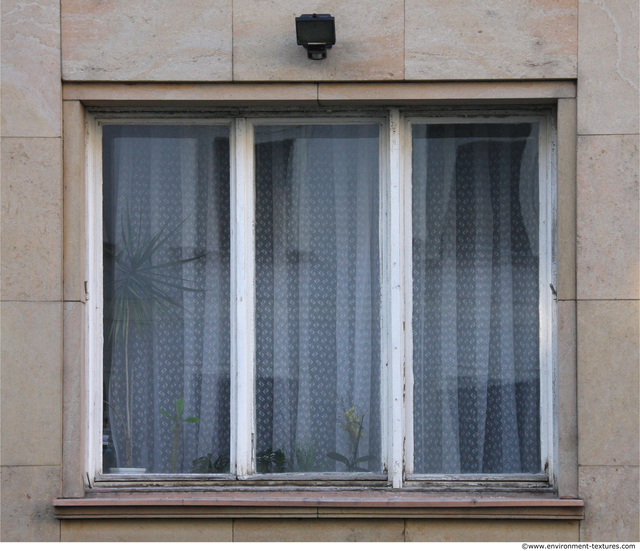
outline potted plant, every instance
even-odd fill
[[[107,305],[106,318],[110,320],[108,339],[112,342],[114,347],[123,346],[123,363],[125,392],[120,404],[107,403],[110,408],[114,410],[123,427],[124,437],[124,469],[132,469],[132,437],[131,388],[132,378],[130,360],[130,344],[135,332],[145,340],[144,326],[153,329],[154,317],[169,317],[183,307],[172,296],[172,291],[197,291],[182,285],[182,280],[169,274],[167,269],[200,259],[205,254],[158,264],[153,263],[154,256],[161,250],[183,225],[184,220],[170,229],[166,224],[156,232],[143,231],[141,221],[133,225],[128,206],[121,217],[121,246],[115,249],[104,247],[105,256],[111,257],[114,267],[114,281],[111,299]]]
[[[228,473],[230,469],[230,457],[229,453],[220,454],[213,460],[213,453],[207,453],[205,456],[199,457],[192,461],[192,466],[191,473]]]
[[[200,421],[198,417],[191,417],[183,418],[184,404],[184,399],[180,398],[176,401],[175,413],[171,414],[164,409],[160,407],[160,413],[172,422],[171,429],[173,432],[172,451],[171,458],[171,466],[172,472],[176,472],[177,466],[178,451],[180,439],[180,430],[183,423],[197,423]]]
[[[294,448],[294,453],[296,465],[296,470],[300,472],[313,472],[316,466],[316,457],[317,455],[315,442],[311,441],[305,441],[301,443],[297,443]]]
[[[355,406],[344,410],[344,420],[341,426],[347,435],[349,444],[349,457],[343,455],[336,452],[328,452],[327,457],[341,463],[345,464],[348,472],[367,472],[367,470],[358,465],[375,459],[375,456],[369,455],[358,457],[359,442],[364,435],[363,425],[364,421],[364,416],[360,417],[355,413]]]

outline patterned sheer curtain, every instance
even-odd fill
[[[413,124],[412,193],[413,267],[414,473],[537,473],[541,471],[539,423],[538,154],[538,125],[530,124]]]
[[[183,472],[215,472],[228,470],[229,440],[229,334],[229,140],[227,127],[174,125],[158,126],[106,125],[103,132],[104,184],[104,421],[103,472],[125,467],[141,468],[152,473]]]
[[[263,473],[292,471],[303,472],[359,471],[380,472],[380,312],[378,227],[379,125],[326,125],[256,127],[256,353],[257,471]]]

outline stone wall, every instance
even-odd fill
[[[2,541],[25,540],[60,540],[60,525],[53,515],[50,499],[61,490],[62,431],[61,395],[62,391],[63,249],[62,125],[60,4],[59,0],[32,2],[8,0],[2,2],[2,74],[2,179],[1,200],[2,210],[1,335],[2,345],[1,404],[2,455],[1,536]]]
[[[638,172],[639,160],[638,3],[633,1],[581,0],[579,4],[578,79],[577,229],[577,289],[579,466],[580,495],[588,502],[580,536],[585,540],[638,540],[638,463],[639,459],[638,424],[639,303]]]
[[[638,541],[638,440],[639,308],[638,145],[638,3],[634,0],[493,0],[475,3],[458,0],[336,1],[329,7],[307,0],[189,0],[172,4],[158,0],[36,0],[2,0],[2,259],[1,322],[2,356],[1,539],[5,541],[57,541],[115,539],[233,539],[452,540],[461,539]],[[577,79],[577,100],[558,100],[558,108],[571,136],[562,143],[559,179],[578,183],[559,189],[560,212],[578,214],[559,219],[560,253],[558,295],[560,362],[568,376],[559,381],[561,396],[577,396],[577,411],[571,398],[560,402],[561,463],[579,466],[573,478],[568,467],[559,494],[578,495],[586,501],[585,521],[445,520],[295,519],[151,520],[56,520],[51,501],[63,494],[62,481],[69,454],[82,452],[81,427],[70,426],[71,412],[62,410],[63,395],[80,395],[79,381],[63,379],[63,369],[83,355],[82,338],[74,331],[63,333],[64,320],[82,320],[83,282],[63,277],[79,259],[75,228],[63,224],[64,211],[79,199],[63,187],[63,150],[66,182],[82,173],[76,139],[63,142],[63,112],[67,128],[82,128],[82,113],[78,101],[62,102],[62,82],[143,83],[219,83],[299,82],[298,94],[317,93],[318,88],[303,83],[449,81],[454,94],[460,80],[535,80]],[[330,11],[336,18],[338,42],[323,63],[308,62],[303,49],[295,44],[293,21],[295,14]],[[376,97],[375,83],[367,92]]]

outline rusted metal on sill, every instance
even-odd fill
[[[146,492],[161,493],[173,493],[188,490],[192,492],[272,492],[321,491],[325,492],[338,491],[385,491],[392,487],[387,474],[358,473],[295,473],[250,475],[241,477],[231,474],[162,474],[152,473],[140,476],[116,475],[112,474],[96,476],[92,493],[126,492],[142,494]],[[529,475],[518,474],[516,475],[502,475],[498,478],[490,475],[410,475],[405,482],[404,491],[411,493],[430,492],[434,494],[451,493],[469,495],[479,493],[496,495],[500,492],[507,492],[511,495],[527,493],[548,497],[554,494],[554,488],[550,485],[548,476],[544,474]]]
[[[376,488],[385,489],[391,485],[385,477],[377,480],[368,478],[362,479],[298,479],[252,478],[239,480],[235,477],[223,479],[184,478],[168,477],[164,478],[114,477],[101,477],[92,488],[92,492],[119,492],[123,491],[134,492],[170,492],[190,490],[196,492],[227,492],[232,491],[249,492],[259,490],[272,491],[287,491],[296,490],[301,488],[321,491],[337,489],[343,489],[347,490]]]
[[[99,483],[103,482],[107,483],[112,482],[129,482],[134,481],[146,484],[150,482],[162,482],[171,481],[171,483],[190,482],[196,481],[202,484],[202,482],[210,482],[221,483],[228,482],[237,483],[237,479],[236,475],[227,473],[211,474],[183,474],[179,473],[171,474],[158,474],[152,473],[146,474],[99,474],[95,476],[95,481]]]
[[[553,491],[548,475],[508,475],[497,478],[485,475],[461,475],[457,476],[417,475],[408,476],[405,485],[405,489],[421,489],[435,492],[440,491],[464,491],[468,493],[491,491],[507,491],[520,492],[525,491],[543,493]]]
[[[63,519],[102,518],[239,518],[243,517],[370,518],[456,518],[553,519],[578,520],[584,517],[584,502],[580,499],[488,497],[457,497],[435,496],[405,492],[307,492],[221,492],[196,496],[187,493],[170,495],[134,496],[124,494],[82,498],[60,498],[53,501],[57,517]]]
[[[312,482],[329,482],[333,483],[338,482],[351,483],[360,481],[375,482],[384,482],[388,481],[388,474],[358,473],[329,473],[271,473],[269,474],[261,474],[249,475],[242,477],[238,477],[239,480],[248,481],[285,481],[289,483]]]
[[[446,482],[451,483],[452,481],[463,482],[503,481],[507,483],[516,482],[541,482],[548,483],[549,479],[548,474],[502,474],[498,475],[484,474],[466,474],[460,475],[452,474],[439,475],[417,474],[407,475],[407,480],[435,482]]]

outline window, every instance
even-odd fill
[[[363,114],[238,116],[214,119],[96,114],[93,123],[101,159],[97,159],[93,206],[94,227],[102,228],[90,246],[90,271],[98,300],[88,325],[94,371],[101,371],[102,449],[94,454],[99,480],[159,476],[174,479],[270,481],[315,480],[327,483],[406,486],[493,479],[529,486],[553,484],[553,213],[554,193],[552,116],[548,110],[467,114],[460,116],[390,110]]]

